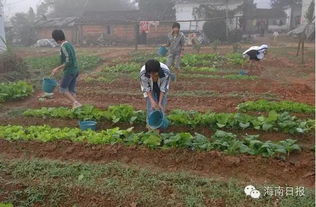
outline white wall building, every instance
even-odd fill
[[[181,29],[185,31],[202,31],[203,29],[204,21],[187,21],[188,20],[198,20],[193,14],[194,8],[198,8],[201,5],[211,5],[219,9],[226,9],[226,1],[224,0],[176,0],[175,3],[176,21],[180,21],[181,26]],[[228,2],[227,6],[228,10],[233,10],[235,9],[243,3],[243,0],[227,0]],[[231,28],[235,28],[236,23],[234,20],[230,21],[230,26]],[[236,16],[238,15],[242,15],[240,14],[236,14]],[[181,22],[182,21],[186,21],[187,22]]]

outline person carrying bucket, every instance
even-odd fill
[[[52,33],[52,38],[59,44],[61,44],[60,55],[61,61],[61,65],[53,69],[51,73],[51,76],[53,76],[61,70],[63,70],[63,77],[61,81],[60,88],[60,92],[65,95],[65,97],[71,101],[72,103],[73,108],[77,108],[81,106],[81,105],[76,99],[76,89],[75,91],[77,78],[79,74],[79,70],[75,50],[72,44],[65,40],[65,36],[63,31],[61,30],[54,30]]]
[[[264,45],[258,46],[253,46],[248,49],[244,52],[243,53],[243,57],[248,57],[250,61],[251,60],[259,61],[263,59],[264,59],[264,57],[268,49],[268,45],[262,44]]]
[[[184,49],[183,49],[185,42],[185,37],[183,33],[181,32],[180,31],[180,25],[178,22],[174,22],[172,26],[172,32],[168,34],[168,41],[166,45],[164,46],[169,47],[169,52],[167,61],[166,65],[170,68],[173,64],[176,70],[180,70],[181,68],[181,56]]]
[[[253,63],[255,63],[255,67],[257,67],[257,63],[262,60],[263,60],[266,54],[268,49],[268,45],[264,44],[260,46],[253,46],[248,49],[244,52],[243,51],[243,56],[244,58],[248,58],[251,62],[251,69],[253,65]]]
[[[169,90],[169,86],[172,74],[170,72],[168,66],[154,59],[149,59],[145,64],[140,71],[140,80],[141,90],[143,94],[146,99],[147,117],[147,122],[148,124],[149,117],[152,113],[156,111],[160,111],[164,114],[166,109],[167,99],[167,94]]]

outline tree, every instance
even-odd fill
[[[237,9],[237,10],[242,11],[243,16],[239,18],[240,27],[241,27],[243,32],[245,32],[246,31],[247,21],[252,19],[254,14],[255,14],[256,8],[256,3],[255,5],[254,0],[244,0],[242,5],[240,5]]]
[[[135,1],[138,5],[138,7],[142,12],[150,14],[154,14],[153,15],[158,13],[160,15],[165,15],[170,16],[170,13],[172,16],[175,12],[174,7],[174,1],[172,0],[135,0]]]
[[[284,7],[288,7],[287,6],[291,8],[291,11],[293,11],[296,9],[294,8],[301,9],[302,4],[302,0],[271,0],[271,4],[272,8],[280,9],[284,9]],[[291,12],[290,21],[290,27],[292,28],[296,26],[295,24],[294,26],[294,12]]]
[[[315,18],[315,13],[314,8],[315,10],[315,4],[314,0],[310,3],[310,4],[308,9],[305,15],[305,17],[308,23],[309,24],[313,23],[313,22]]]
[[[37,8],[37,16],[44,16],[48,15],[50,10],[53,9],[54,4],[54,0],[44,0],[44,2],[43,0]]]
[[[35,33],[34,24],[35,18],[35,14],[32,8],[30,8],[28,13],[17,13],[10,19],[12,26],[12,38],[14,42],[20,44],[24,46],[28,46],[36,42],[35,36],[36,37]]]
[[[300,51],[301,53],[301,62],[303,65],[304,61],[304,51],[305,47],[304,43],[308,36],[315,36],[315,27],[313,22],[315,18],[315,15],[314,10],[315,4],[314,0],[310,3],[310,4],[308,9],[305,15],[306,21],[307,19],[307,24],[303,25],[292,31],[289,33],[292,33],[298,36],[299,37],[299,41],[297,51],[297,57],[299,54]]]
[[[302,0],[271,0],[271,7],[274,8],[282,8],[286,6],[290,6],[291,7],[296,6],[300,6],[302,4]]]
[[[235,11],[229,10],[226,14],[226,9],[220,9],[214,6],[210,5],[199,5],[201,6],[195,8],[193,11],[193,16],[197,19],[206,19],[210,20],[204,23],[203,27],[203,31],[208,39],[211,41],[219,40],[222,41],[227,41],[230,37],[229,33],[227,36],[226,31],[227,27],[226,18],[233,18]]]
[[[161,10],[166,10],[173,7],[174,5],[173,1],[171,0],[158,0],[160,1],[154,0],[136,0],[137,3],[140,10],[148,11]]]

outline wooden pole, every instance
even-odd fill
[[[136,23],[135,26],[135,51],[139,50],[138,49],[139,34],[139,23]]]
[[[225,18],[226,30],[225,34],[226,32],[226,41],[228,41],[229,31],[228,26],[229,22],[228,21],[228,1],[230,0],[226,0],[225,11]]]
[[[302,58],[301,63],[304,64],[304,43],[305,39],[303,39],[302,42],[302,50],[301,48]]]
[[[300,37],[298,44],[297,52],[296,56],[298,56],[300,51],[301,43],[301,39]]]

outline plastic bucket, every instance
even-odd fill
[[[47,93],[52,93],[57,85],[58,85],[56,80],[48,78],[44,78],[43,80],[42,87],[43,91]]]
[[[96,130],[96,128],[97,122],[93,121],[79,121],[79,125],[81,130],[86,130],[90,129],[92,130]]]
[[[165,117],[164,113],[160,111],[156,110],[158,111],[154,111],[149,115],[148,120],[148,124],[150,128],[155,129],[165,129],[169,126],[169,122]]]
[[[240,70],[239,73],[239,75],[248,75],[248,73],[246,71],[242,70]]]
[[[166,56],[168,51],[166,47],[162,46],[158,49],[158,54],[161,56]]]

